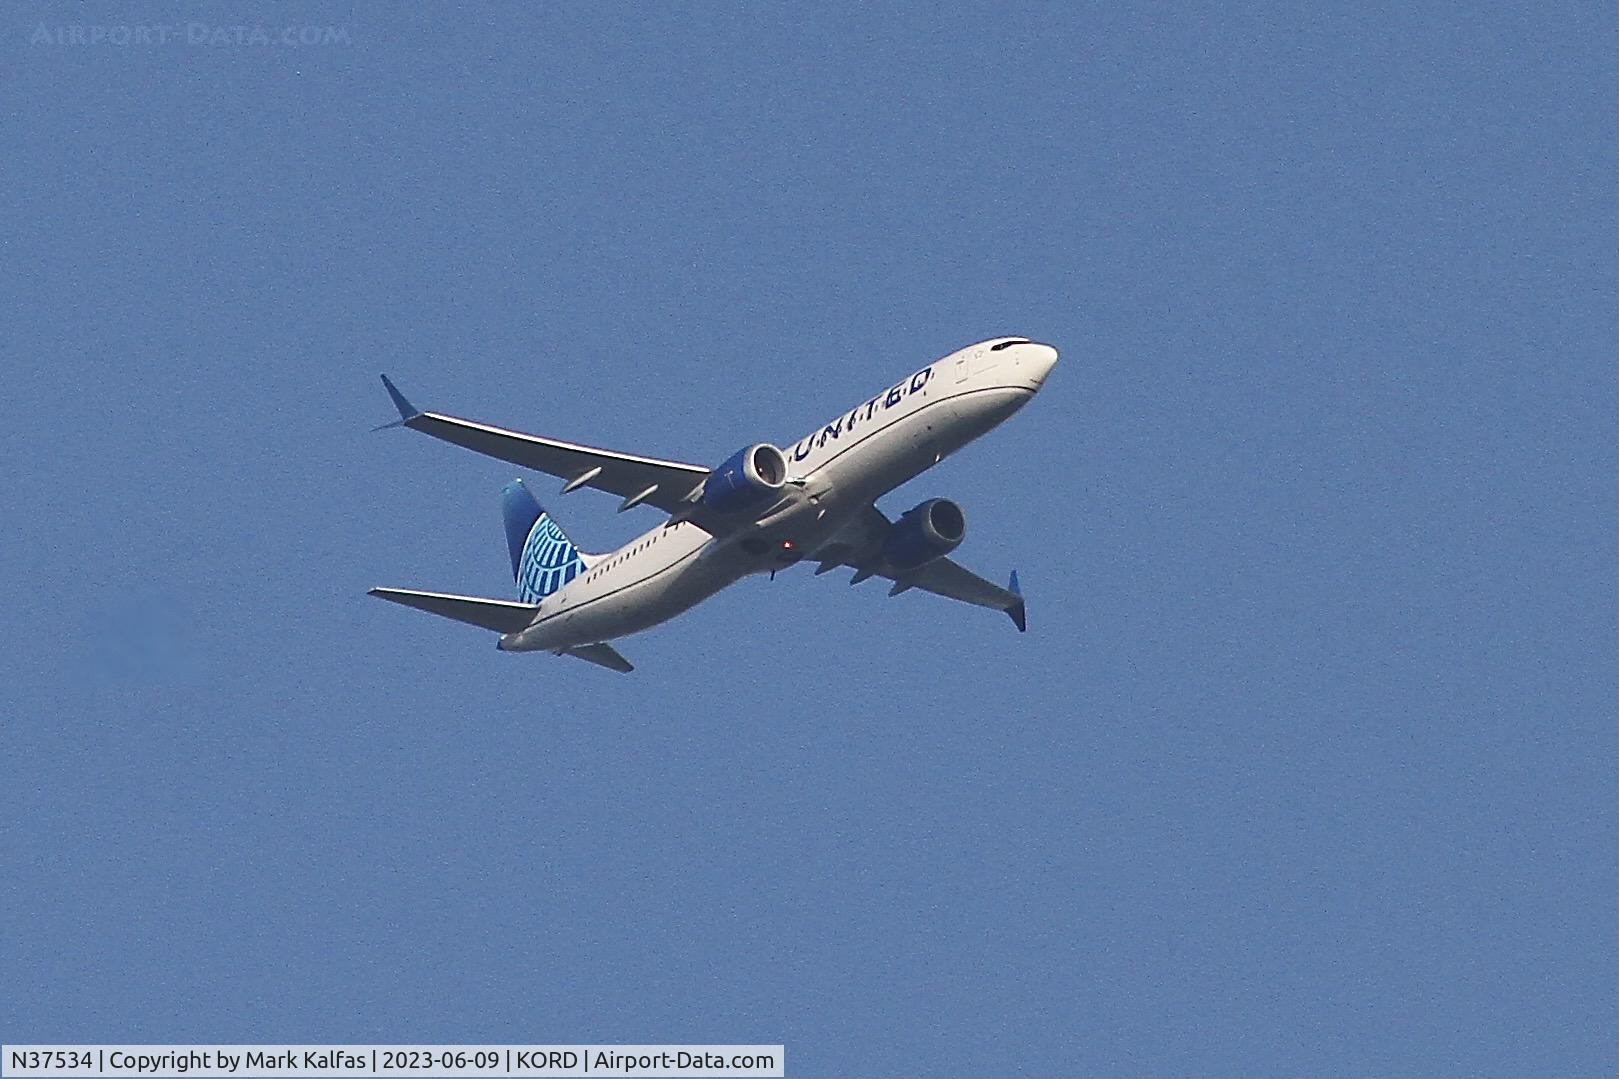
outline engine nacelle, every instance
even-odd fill
[[[781,450],[769,444],[761,443],[741,449],[712,471],[704,483],[701,502],[704,507],[719,514],[731,514],[758,506],[777,496],[785,486],[787,475],[787,461]]]
[[[965,534],[964,514],[956,503],[947,499],[935,498],[923,502],[906,513],[892,526],[883,543],[883,554],[890,566],[902,571],[915,569],[950,553],[962,542]]]

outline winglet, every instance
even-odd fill
[[[381,379],[401,417],[399,420],[374,428],[374,430],[382,430],[405,425],[412,419],[422,414],[421,410],[415,408],[400,392],[386,375],[382,374]]]
[[[1026,609],[1021,591],[1017,571],[1013,570],[1010,576],[1008,590],[1018,597],[1014,605],[1007,609],[1007,613],[1021,633],[1026,631]]]

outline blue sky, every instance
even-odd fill
[[[791,1074],[1612,1075],[1617,1061],[1615,21],[1612,5],[1197,5],[561,6],[8,6],[0,71],[0,361],[6,398],[0,746],[8,763],[0,867],[5,1041],[785,1042]],[[497,491],[516,470],[407,432],[369,433],[392,416],[379,370],[424,406],[564,438],[708,463],[753,440],[787,441],[934,357],[1002,332],[1056,342],[1065,358],[1038,400],[999,432],[884,501],[890,511],[948,494],[968,513],[961,560],[994,578],[1019,568],[1031,606],[1026,637],[999,615],[798,572],[743,583],[676,623],[623,643],[636,674],[495,651],[491,636],[366,598],[372,584],[509,594]],[[552,504],[587,549],[614,546],[657,520],[586,492]],[[187,44],[189,23],[344,28],[349,43],[307,47]],[[39,26],[179,26],[162,45],[30,43]]]

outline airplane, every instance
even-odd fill
[[[381,378],[400,418],[377,429],[403,427],[564,480],[561,495],[587,486],[620,497],[619,512],[645,504],[666,514],[663,522],[613,553],[580,551],[519,478],[502,488],[502,509],[517,597],[516,601],[379,587],[368,594],[499,633],[498,649],[514,652],[549,651],[626,673],[634,669],[610,642],[664,623],[746,576],[774,572],[806,559],[818,562],[816,576],[840,567],[853,568],[852,585],[876,576],[891,581],[890,597],[915,589],[1005,613],[1026,632],[1026,609],[1015,569],[1003,590],[948,558],[965,537],[965,515],[953,500],[930,497],[892,521],[874,502],[1000,424],[1034,398],[1058,360],[1057,348],[1024,337],[1003,337],[969,345],[886,387],[785,449],[765,441],[744,447],[714,468],[598,449],[416,409],[384,374]]]

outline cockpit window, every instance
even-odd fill
[[[1001,342],[991,346],[991,351],[999,351],[1013,345],[1032,343],[1026,339],[1014,339]]]

